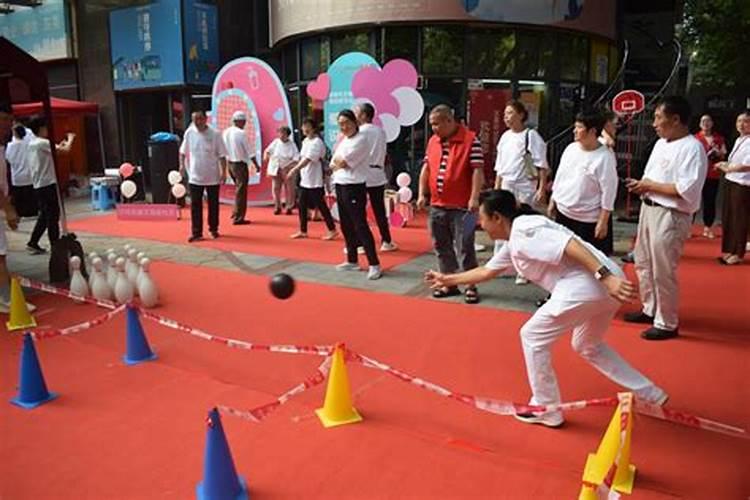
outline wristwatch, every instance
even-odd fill
[[[603,265],[594,273],[595,280],[596,279],[600,281],[612,274],[609,268],[608,267]]]

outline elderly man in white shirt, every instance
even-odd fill
[[[247,207],[247,190],[249,175],[249,166],[252,162],[253,174],[259,170],[255,157],[255,152],[251,146],[244,129],[247,119],[245,113],[237,110],[232,117],[232,125],[223,132],[223,138],[227,152],[227,161],[230,174],[235,185],[235,201],[232,216],[233,225],[245,225],[251,222],[245,218]]]
[[[379,230],[382,242],[380,249],[383,253],[397,250],[397,245],[392,242],[388,219],[386,214],[384,194],[386,185],[388,181],[384,168],[387,146],[387,139],[383,129],[372,124],[375,111],[373,106],[369,103],[363,103],[356,106],[354,110],[359,126],[360,133],[366,136],[371,147],[366,184],[368,195]]]
[[[561,396],[552,362],[552,346],[562,335],[572,330],[571,344],[575,351],[609,379],[635,393],[636,397],[653,404],[663,405],[669,396],[664,391],[630,365],[604,341],[604,336],[621,302],[626,302],[635,297],[635,287],[614,262],[568,229],[520,205],[512,193],[503,189],[483,193],[479,215],[481,224],[490,238],[508,240],[486,265],[460,274],[443,274],[428,270],[424,278],[433,288],[479,283],[516,269],[529,279],[551,293],[551,298],[523,326],[520,333],[529,382],[532,392],[531,405],[553,405],[561,402]],[[527,413],[515,415],[522,422],[558,427],[564,423],[561,411],[547,411],[542,413]]]
[[[187,173],[191,200],[191,235],[187,241],[192,242],[203,240],[203,194],[205,190],[208,201],[208,226],[211,236],[215,239],[219,237],[219,185],[226,180],[226,147],[219,132],[207,125],[207,118],[204,111],[197,111],[192,113],[192,124],[185,132],[180,149],[180,169],[183,174]]]
[[[10,193],[13,204],[19,216],[37,216],[37,207],[31,174],[28,163],[28,146],[34,135],[32,131],[18,122],[13,128],[13,139],[6,147],[6,161],[10,170],[10,176],[11,182]]]
[[[639,282],[642,311],[626,314],[625,320],[630,322],[652,324],[641,336],[647,340],[665,340],[678,336],[679,288],[677,274],[677,266],[692,224],[692,215],[700,208],[702,188],[705,181],[708,160],[702,144],[689,132],[690,105],[683,97],[671,96],[663,99],[656,108],[653,126],[660,138],[654,146],[641,180],[627,179],[628,190],[642,197],[642,202],[635,249],[635,267]]]

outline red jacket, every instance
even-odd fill
[[[716,155],[709,158],[707,173],[707,178],[712,179],[719,179],[721,176],[721,171],[715,169],[714,167],[717,162],[724,160],[726,155]],[[725,141],[721,135],[713,131],[713,145],[717,149],[726,148]],[[694,135],[705,148],[707,154],[711,150],[712,146],[709,144],[702,131],[700,131]]]
[[[481,161],[473,165],[470,158],[472,145],[477,135],[462,125],[459,125],[457,132],[448,139],[449,145],[449,151],[446,169],[444,173],[442,194],[438,192],[438,186],[437,182],[439,173],[442,154],[441,138],[435,134],[429,139],[426,154],[429,170],[430,203],[434,206],[449,208],[467,208],[471,197],[473,172],[477,168],[482,168],[483,164]]]

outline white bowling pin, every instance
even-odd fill
[[[150,261],[147,257],[141,260],[141,270],[140,279],[138,285],[138,292],[141,303],[144,307],[149,308],[155,307],[159,301],[159,294],[156,285],[149,272]]]
[[[142,265],[142,261],[146,258],[146,254],[143,252],[138,252],[136,260],[138,264],[138,271],[134,285],[135,285],[136,289],[138,289],[138,285],[140,282],[141,277],[143,272]]]
[[[114,290],[118,274],[116,264],[117,256],[115,252],[108,252],[107,257],[109,265],[107,271],[107,281],[110,289]]]
[[[89,267],[88,265],[89,275],[88,281],[89,289],[92,290],[92,294],[93,292],[93,279],[94,275],[93,270],[93,261],[97,258],[99,257],[97,253],[98,252],[90,252],[88,256]]]
[[[89,295],[89,287],[87,282],[80,271],[81,261],[80,257],[76,256],[70,257],[70,265],[71,275],[70,290],[73,294],[84,297]],[[82,302],[81,300],[76,302]]]
[[[92,295],[99,300],[111,300],[113,292],[107,281],[106,276],[103,271],[103,263],[102,259],[98,257],[92,261],[92,276],[94,277],[91,289]]]
[[[120,303],[126,303],[133,299],[134,293],[133,285],[128,279],[125,273],[125,258],[119,257],[116,262],[117,271],[118,271],[117,279],[114,290],[115,299]]]
[[[131,248],[128,252],[127,256],[128,260],[126,264],[126,275],[129,280],[133,286],[135,291],[137,284],[137,278],[139,271],[139,266],[137,256],[137,252],[135,249]]]

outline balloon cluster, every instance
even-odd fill
[[[182,176],[177,170],[173,170],[168,173],[168,180],[171,186],[171,193],[176,199],[180,199],[186,195],[186,190],[185,185],[181,184]]]
[[[135,166],[128,162],[123,162],[119,168],[119,172],[121,176],[125,179],[120,186],[120,191],[124,198],[129,199],[136,195],[137,189],[137,184],[132,180],[127,179],[132,176],[135,172]]]
[[[398,193],[399,201],[403,203],[409,203],[413,197],[413,192],[409,186],[411,183],[411,178],[408,173],[402,172],[396,178],[396,182],[399,187]]]

